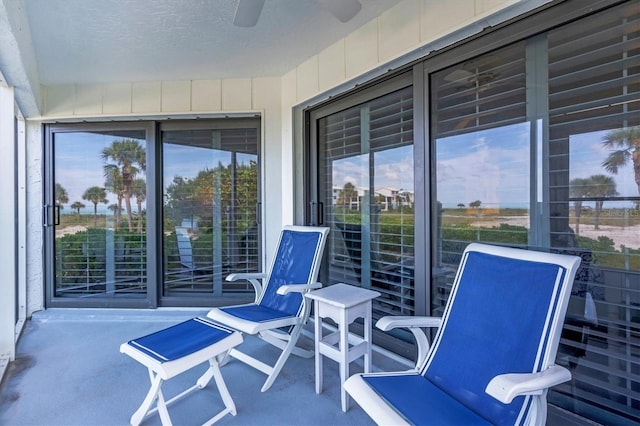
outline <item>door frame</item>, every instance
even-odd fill
[[[181,128],[188,129],[221,129],[236,128],[240,123],[257,128],[258,151],[258,182],[257,186],[259,205],[256,212],[259,225],[262,214],[262,173],[261,169],[262,153],[262,117],[253,115],[245,118],[217,118],[173,120],[160,120],[122,121],[82,123],[43,123],[43,150],[44,156],[42,165],[43,187],[43,250],[44,300],[46,308],[156,308],[164,306],[180,307],[187,306],[210,306],[223,304],[222,297],[213,302],[211,298],[161,297],[161,290],[163,273],[162,222],[162,144],[160,138],[160,130]],[[54,216],[55,195],[54,164],[55,134],[65,133],[122,131],[139,130],[146,132],[146,172],[147,190],[146,201],[147,209],[146,222],[147,289],[145,297],[118,298],[110,297],[55,297],[55,235]],[[258,231],[258,259],[260,265],[263,261],[260,225]],[[234,298],[233,303],[242,302],[241,298]]]

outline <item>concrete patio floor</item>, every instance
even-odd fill
[[[119,353],[119,344],[194,316],[207,314],[205,310],[114,310],[54,309],[36,313],[26,324],[18,345],[16,360],[10,366],[0,388],[0,425],[126,425],[148,390],[149,380],[146,368],[127,356]],[[291,356],[271,389],[261,394],[260,389],[266,376],[234,359],[221,370],[237,409],[236,417],[228,415],[218,421],[219,425],[372,425],[370,418],[352,401],[349,412],[343,413],[340,406],[338,363],[325,360],[324,393],[315,394],[314,360]],[[168,408],[175,425],[200,425],[224,407],[213,382],[209,386]],[[203,365],[170,380],[162,387],[167,399],[193,383],[207,367]],[[548,424],[584,424],[569,414],[550,407]],[[374,369],[407,369],[402,365],[375,352],[373,358]],[[266,348],[252,338],[243,343],[248,350]],[[160,424],[159,417],[155,415],[145,420],[144,425]],[[356,362],[352,364],[352,372],[361,371],[361,364]],[[263,354],[276,356],[276,350],[269,349]],[[304,338],[303,344],[312,347],[312,340]]]

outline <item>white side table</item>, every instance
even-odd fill
[[[340,369],[341,401],[343,413],[348,410],[348,396],[343,386],[349,375],[349,363],[364,355],[364,373],[370,372],[371,358],[371,315],[372,299],[381,296],[379,292],[340,283],[307,293],[305,297],[315,301],[314,313],[315,317],[315,359],[316,393],[320,394],[322,390],[323,368],[322,354],[339,363]],[[363,338],[349,333],[348,326],[358,318],[364,318],[364,329]],[[337,325],[339,330],[323,337],[322,324],[322,318],[331,318]]]

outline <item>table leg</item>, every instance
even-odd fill
[[[322,339],[322,328],[321,319],[319,315],[319,302],[315,301],[314,314],[315,354],[315,372],[316,380],[315,389],[317,394],[320,394],[322,392],[323,384],[323,373],[322,356],[320,352],[320,343]]]
[[[340,362],[340,382],[341,400],[342,412],[347,412],[349,404],[348,396],[344,388],[344,384],[349,375],[349,353],[348,332],[349,327],[347,310],[343,309],[340,314],[341,319],[338,325],[340,329]]]
[[[364,373],[369,373],[371,370],[371,358],[372,326],[372,319],[371,315],[372,309],[372,304],[370,300],[367,304],[367,308],[366,313],[364,319],[364,339],[366,346],[366,351],[364,355]]]

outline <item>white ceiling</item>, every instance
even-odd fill
[[[24,0],[41,84],[50,85],[78,83],[83,84],[140,81],[239,78],[282,75],[395,5],[402,0],[360,0],[363,9],[348,23],[341,23],[315,0],[266,0],[262,13],[256,26],[251,28],[240,28],[232,24],[237,0]]]

